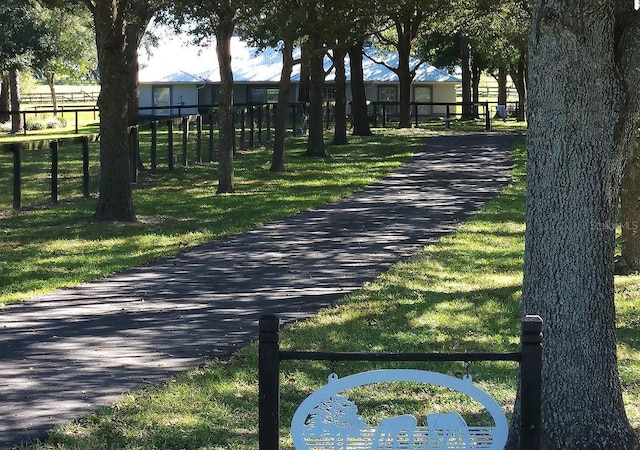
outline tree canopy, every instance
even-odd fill
[[[0,5],[0,71],[15,69],[22,70],[29,67],[39,68],[44,66],[48,60],[55,55],[55,37],[46,24],[46,17],[42,7],[36,1],[14,0],[5,0]]]

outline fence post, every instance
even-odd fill
[[[294,104],[292,104],[292,123],[293,135],[296,136],[297,136],[296,124],[296,113],[297,115],[296,105]]]
[[[260,318],[259,327],[259,450],[279,450],[279,372],[280,368],[279,345],[279,319],[273,315],[266,315]]]
[[[541,379],[542,361],[542,354],[543,322],[539,315],[527,315],[522,322],[521,349],[522,354],[520,366],[521,401],[520,406],[520,450],[540,449],[541,433],[541,393],[542,383]]]
[[[21,143],[13,143],[10,148],[13,155],[13,209],[20,209],[21,205]]]
[[[167,122],[168,130],[168,162],[169,170],[174,170],[174,153],[173,130],[173,120],[169,118]]]
[[[254,106],[250,106],[249,109],[249,119],[250,123],[249,132],[249,148],[253,149],[254,148],[255,140],[255,119]]]
[[[157,134],[158,122],[155,120],[150,123],[151,135],[150,161],[151,171],[152,173],[156,173],[157,165]]]
[[[202,129],[203,121],[202,117],[199,113],[196,117],[196,132],[197,136],[196,161],[197,163],[202,164],[203,160],[202,155]]]
[[[138,180],[138,126],[131,126],[129,129],[129,151],[130,159],[131,181],[137,184]]]
[[[267,138],[267,142],[271,142],[271,105],[267,103],[266,108],[266,118]]]
[[[89,187],[89,139],[87,136],[82,136],[81,140],[82,146],[83,175],[83,198],[87,200],[90,196]]]
[[[188,143],[189,125],[189,116],[184,116],[182,119],[182,163],[183,167],[187,167],[188,163],[187,152]]]
[[[263,105],[257,106],[258,110],[258,122],[257,120],[258,126],[258,141],[261,146],[263,142],[262,136],[262,132],[263,112]]]
[[[386,104],[384,103],[382,103],[382,127],[385,128],[386,128],[387,117],[386,108]]]
[[[54,205],[58,203],[58,177],[59,147],[59,141],[57,140],[50,141],[51,157],[51,201]]]
[[[208,116],[209,122],[209,162],[213,162],[214,160],[214,116],[212,112],[209,112]]]
[[[241,128],[240,137],[241,135],[240,142],[240,149],[244,149],[246,148],[245,144],[246,132],[246,115],[247,109],[242,107],[241,112]]]
[[[79,134],[79,111],[77,110],[75,110],[75,134]]]
[[[415,126],[417,129],[419,125],[418,110],[418,105],[417,101],[414,105],[415,124]]]
[[[485,116],[485,127],[486,131],[490,131],[491,129],[491,116],[488,102],[484,102]]]

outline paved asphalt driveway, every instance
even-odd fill
[[[163,380],[172,373],[195,367],[207,358],[227,355],[257,336],[257,321],[263,313],[277,313],[285,321],[302,319],[377,276],[399,260],[457,228],[458,224],[504,187],[509,179],[512,136],[494,133],[430,138],[421,152],[394,174],[361,192],[330,205],[255,229],[249,232],[201,246],[148,266],[132,269],[109,278],[41,296],[20,305],[3,308],[0,317],[0,448],[9,448],[25,439],[42,438],[48,429],[116,400],[121,392]]]

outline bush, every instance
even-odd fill
[[[45,120],[45,125],[47,129],[53,129],[62,128],[66,127],[67,124],[65,119],[64,118],[56,117],[50,117],[46,119]]]
[[[66,127],[66,121],[62,118],[51,116],[53,117],[43,118],[36,117],[34,118],[28,118],[25,126],[27,131],[62,128]]]
[[[45,129],[45,123],[43,120],[39,119],[27,119],[26,124],[24,125],[27,131],[41,130]]]

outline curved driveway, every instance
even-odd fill
[[[431,138],[415,157],[390,176],[363,191],[328,206],[279,221],[236,236],[201,246],[145,267],[136,268],[105,279],[38,297],[21,305],[5,307],[0,314],[0,448],[10,448],[21,440],[44,437],[47,429],[116,400],[121,392],[161,381],[174,372],[196,367],[210,357],[225,356],[257,336],[257,319],[264,313],[277,313],[285,321],[298,320],[308,316],[377,276],[399,259],[412,254],[444,234],[455,230],[459,223],[504,187],[510,178],[511,135],[473,134]]]

